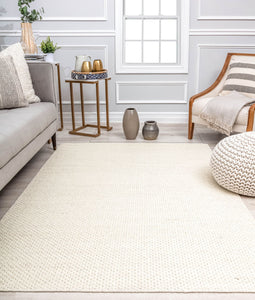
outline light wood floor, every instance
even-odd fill
[[[132,299],[137,300],[150,300],[154,299],[163,300],[219,300],[240,300],[246,299],[255,300],[255,294],[229,294],[209,293],[205,294],[201,293],[185,294],[171,294],[167,293],[159,294],[128,294],[108,294],[68,293],[0,293],[0,300],[10,299],[43,300],[47,299],[76,300],[80,299],[91,300],[128,300]],[[47,143],[34,157],[13,179],[0,193],[0,219],[4,216],[7,211],[11,207],[43,165],[53,153],[52,146]],[[207,144],[212,148],[225,136],[202,127],[197,127],[194,134],[194,138],[191,142],[187,138],[187,126],[182,124],[175,125],[169,124],[160,124],[160,134],[158,139],[153,142],[172,143],[203,143]],[[65,143],[86,143],[96,142],[94,143],[126,142],[130,143],[132,141],[127,141],[123,136],[121,124],[115,123],[111,132],[102,131],[102,135],[97,138],[81,137],[68,134],[68,132],[71,128],[71,124],[65,124],[65,129],[61,132],[57,132],[57,138],[58,144]],[[255,218],[255,198],[241,197],[244,203]],[[140,133],[138,137],[134,142],[141,142],[150,143],[152,142],[144,141]]]

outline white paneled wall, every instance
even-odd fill
[[[152,118],[159,121],[174,122],[183,122],[187,121],[188,100],[191,95],[209,86],[216,78],[223,65],[227,52],[244,52],[255,53],[255,0],[190,0],[190,32],[189,39],[190,43],[189,70],[188,74],[115,74],[115,5],[114,0],[76,0],[68,1],[36,0],[36,6],[45,8],[44,20],[33,24],[33,28],[38,44],[49,35],[62,47],[55,53],[55,59],[61,63],[62,88],[65,111],[69,112],[69,86],[63,82],[65,77],[70,77],[70,71],[74,68],[75,55],[87,54],[94,58],[100,58],[108,69],[112,80],[109,84],[110,108],[112,119],[121,121],[123,112],[129,106],[136,107],[140,115],[141,119]],[[4,47],[20,40],[20,25],[19,14],[16,0],[0,0],[0,46]],[[84,90],[88,110],[94,111],[95,93],[92,86]],[[100,88],[101,102],[104,103],[104,88],[103,83]],[[79,88],[75,88],[75,96],[79,102]]]

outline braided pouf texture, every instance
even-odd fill
[[[218,184],[228,190],[239,194],[248,196],[255,197],[255,132],[247,132],[240,134],[231,136],[226,138],[219,143],[214,149],[211,158],[211,162],[210,162],[212,174]]]

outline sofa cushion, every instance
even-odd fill
[[[0,169],[36,137],[42,132],[53,122],[57,119],[57,113],[55,105],[53,103],[45,102],[41,102],[32,104],[27,107],[23,108],[8,109],[0,111]]]
[[[10,56],[0,56],[0,109],[9,108],[14,108],[26,106],[28,105],[28,102],[25,97],[18,76],[16,69],[13,62],[13,58]]]
[[[215,98],[213,97],[209,97],[211,98],[204,98],[195,100],[192,110],[192,114],[196,116],[199,116],[203,109],[211,99]],[[245,125],[246,127],[248,120],[248,115],[250,106],[245,106],[240,112],[235,122],[236,125]]]
[[[31,78],[28,66],[24,56],[24,52],[20,43],[17,43],[10,46],[4,50],[0,52],[0,56],[12,56],[17,72],[23,91],[25,97],[29,103],[31,103],[40,102],[40,101],[39,97],[35,95],[35,92],[33,87]]]

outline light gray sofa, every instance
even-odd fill
[[[41,99],[40,103],[31,104],[27,107],[11,109],[0,110],[0,191],[18,172],[41,148],[49,139],[52,139],[53,148],[56,149],[57,114],[57,102],[55,65],[47,62],[38,62],[28,62],[30,72],[36,95]]]

